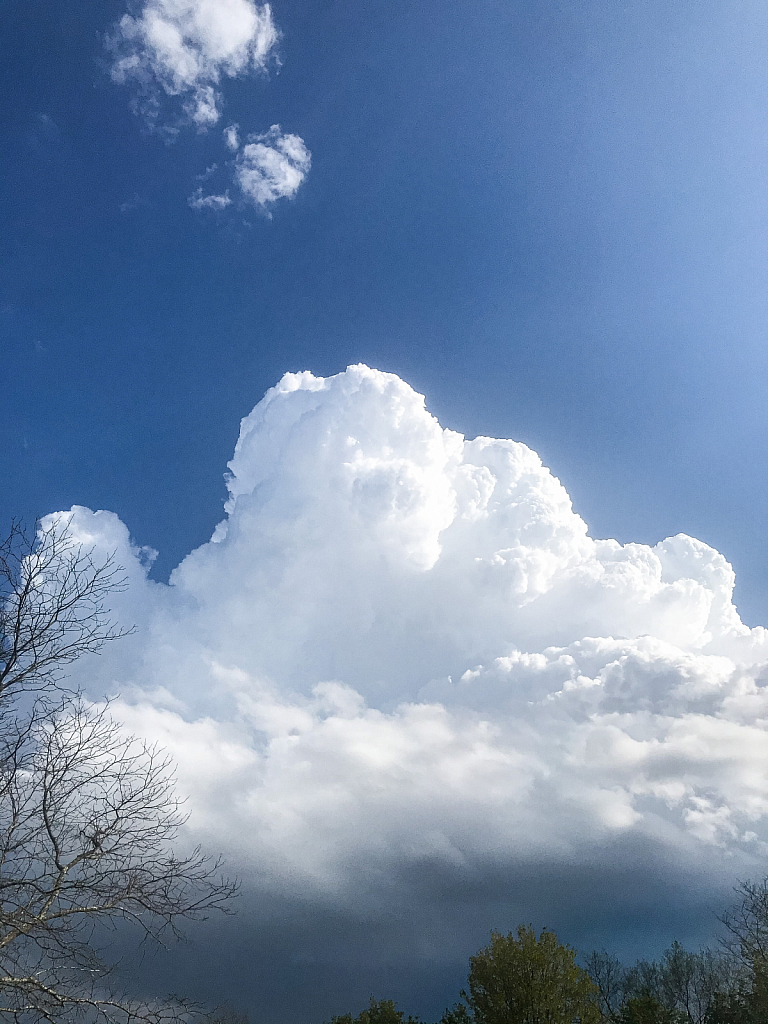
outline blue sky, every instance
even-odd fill
[[[766,17],[758,3],[483,3],[479,5],[284,3],[273,10],[282,31],[280,70],[227,82],[224,121],[258,133],[276,122],[307,140],[313,169],[295,199],[275,204],[271,221],[254,210],[194,211],[185,203],[205,168],[225,157],[219,131],[183,133],[172,146],[147,133],[129,109],[130,89],[113,84],[101,40],[124,10],[121,2],[71,9],[10,2],[3,6],[3,278],[2,282],[4,513],[31,516],[76,502],[118,510],[139,540],[160,549],[160,574],[205,537],[220,516],[221,472],[241,418],[286,369],[332,373],[357,360],[400,374],[424,394],[441,421],[465,433],[515,437],[531,444],[563,480],[594,534],[653,541],[683,529],[723,550],[737,567],[737,601],[749,623],[766,620],[765,498],[766,276]]]
[[[71,6],[7,0],[0,8],[2,119],[0,222],[0,442],[3,454],[0,518],[39,516],[77,504],[116,513],[137,544],[158,549],[151,577],[164,583],[184,557],[207,541],[223,514],[224,472],[243,418],[287,370],[328,377],[357,362],[397,375],[419,392],[444,428],[525,442],[562,482],[593,537],[651,545],[682,532],[725,554],[736,571],[735,605],[749,627],[768,622],[768,554],[766,549],[768,328],[768,18],[765,5],[749,0],[440,3],[277,0],[271,11],[281,36],[259,68],[220,78],[218,108],[205,124],[182,112],[194,89],[171,96],[156,79],[115,81],[113,39],[120,19],[152,6],[115,0]],[[562,917],[574,940],[620,933],[635,914],[651,943],[668,938],[657,911],[656,861],[628,839],[649,896],[644,907],[578,925],[578,896],[595,893],[587,858]],[[243,185],[249,147],[299,139],[308,154],[297,185],[261,205]],[[445,882],[448,904],[474,907],[457,963],[500,923],[482,908],[505,905],[495,861],[490,874]],[[359,928],[355,914],[331,926],[311,898],[278,939],[262,920],[249,945],[295,943],[297,934]],[[690,936],[704,935],[711,910],[698,854],[691,854],[679,916]],[[379,917],[367,970],[381,948],[396,950],[396,909]],[[424,896],[425,933],[444,934],[450,914]],[[430,997],[437,1006],[449,968],[432,964]],[[324,939],[307,939],[306,963],[312,961]],[[279,662],[262,651],[254,661],[260,671]],[[222,131],[237,124],[237,144],[228,149]],[[338,991],[357,993],[351,967]],[[536,917],[529,891],[517,911]],[[218,206],[195,208],[194,200],[222,196]],[[422,952],[429,940],[422,935],[409,938]],[[344,406],[338,424],[359,415]],[[402,991],[419,989],[415,974]]]

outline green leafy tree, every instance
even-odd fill
[[[678,1011],[665,1007],[661,1001],[651,995],[647,994],[642,996],[629,999],[624,1005],[618,1018],[620,1024],[686,1024],[689,1018]]]
[[[706,1018],[707,1024],[755,1024],[755,1018],[749,1003],[749,994],[741,991],[717,994]]]
[[[357,1017],[347,1014],[331,1018],[330,1024],[420,1024],[419,1019],[411,1016],[404,1018],[404,1012],[397,1009],[396,1003],[391,1000],[376,1000],[371,998],[369,1007],[361,1012]]]
[[[727,992],[717,993],[706,1017],[706,1024],[768,1024],[768,989],[765,978],[759,973],[755,976],[744,978],[739,986]]]
[[[439,1024],[471,1024],[472,1019],[465,1005],[459,1003],[444,1012]]]
[[[757,1024],[768,1024],[768,965],[761,961],[753,966],[752,989],[750,995],[751,1008]]]
[[[600,1013],[596,1003],[597,990],[587,973],[575,963],[576,952],[573,948],[559,943],[554,933],[545,929],[537,937],[532,927],[520,926],[516,935],[492,933],[491,943],[470,959],[469,993],[462,993],[476,1024],[569,1024],[577,1018],[584,1024],[599,1024]]]

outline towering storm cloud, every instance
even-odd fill
[[[180,787],[191,795],[189,833],[225,848],[263,890],[302,892],[341,903],[365,884],[428,862],[463,872],[490,862],[597,863],[634,843],[691,864],[716,852],[747,868],[768,852],[768,668],[768,633],[742,625],[732,601],[734,573],[721,553],[682,534],[651,546],[592,539],[561,484],[525,444],[446,431],[425,409],[424,400],[398,377],[359,365],[328,379],[287,373],[244,420],[229,469],[227,514],[208,543],[189,554],[165,586],[147,580],[147,552],[130,546],[128,529],[111,513],[76,508],[65,514],[79,538],[104,552],[116,549],[132,580],[115,611],[137,634],[82,667],[91,696],[120,692],[117,711],[133,731],[159,739],[178,759]]]

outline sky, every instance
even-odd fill
[[[209,925],[141,978],[150,987],[169,977],[201,998],[232,999],[265,1023],[314,1022],[363,1005],[372,992],[434,1017],[458,994],[469,957],[495,928],[548,924],[581,949],[608,944],[629,956],[709,939],[734,882],[766,873],[765,699],[768,605],[766,426],[768,16],[758,2],[372,3],[227,0],[119,0],[75,6],[9,0],[1,7],[0,390],[1,520],[63,513],[84,542],[119,552],[133,584],[115,613],[138,632],[77,672],[92,698],[117,693],[125,724],[173,751],[192,814],[184,840],[222,851],[245,880],[239,916]]]

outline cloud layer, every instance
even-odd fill
[[[722,856],[747,873],[768,854],[768,634],[743,626],[732,603],[734,572],[720,553],[683,534],[653,546],[592,539],[562,486],[529,448],[514,441],[464,437],[439,425],[409,386],[395,376],[357,365],[332,378],[288,373],[244,419],[228,477],[227,515],[210,540],[183,560],[167,586],[147,581],[145,566],[116,515],[77,508],[66,514],[81,539],[103,551],[117,550],[133,581],[115,610],[138,634],[83,668],[92,695],[120,691],[119,711],[132,730],[160,739],[178,759],[181,787],[191,794],[190,833],[227,849],[264,891],[304,893],[339,903],[423,863],[470,875],[487,863],[615,864],[616,849],[649,848],[684,865]]]

